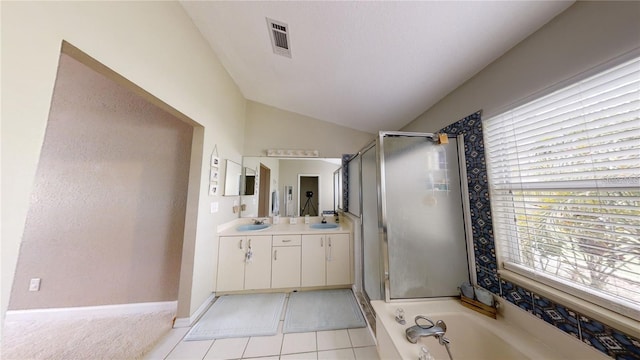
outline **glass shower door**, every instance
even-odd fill
[[[384,135],[380,138],[382,146],[381,169],[383,178],[382,191],[385,206],[382,212],[383,229],[386,225],[389,280],[389,299],[397,299],[454,296],[458,294],[457,287],[463,282],[469,280],[469,275],[458,162],[458,150],[455,138],[449,139],[449,144],[439,145],[425,137],[413,136]]]

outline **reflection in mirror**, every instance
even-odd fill
[[[243,191],[240,195],[254,195],[256,190],[256,171],[257,170],[246,167],[244,167],[243,182],[244,186],[243,187]]]
[[[336,211],[334,204],[334,183],[333,179],[334,173],[341,165],[341,159],[325,158],[301,159],[265,157],[244,157],[242,166],[246,169],[259,169],[254,176],[254,180],[246,179],[246,172],[243,180],[244,188],[249,181],[254,181],[254,194],[249,194],[245,190],[241,197],[241,204],[245,205],[241,217],[263,217],[276,215],[285,216],[299,216],[306,201],[305,192],[302,197],[302,205],[300,205],[299,175],[312,174],[318,177],[318,190],[314,193],[317,203],[318,215],[325,211]],[[263,173],[268,176],[268,182],[261,178]]]
[[[227,159],[226,162],[226,168],[225,181],[224,196],[236,196],[240,195],[240,186],[242,173],[241,170],[241,165],[232,161]]]

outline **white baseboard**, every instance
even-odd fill
[[[174,328],[178,328],[189,327],[193,325],[204,313],[208,308],[215,298],[215,292],[210,294],[210,295],[200,306],[190,317],[186,318],[177,318],[174,323]]]
[[[119,316],[164,311],[171,311],[175,313],[177,309],[177,301],[168,301],[166,302],[152,302],[110,305],[79,307],[57,308],[34,309],[24,310],[9,310],[6,312],[5,321],[21,321],[77,318],[89,318]]]

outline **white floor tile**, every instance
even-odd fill
[[[230,338],[226,339],[216,339],[208,352],[204,358],[208,360],[211,359],[238,359],[242,357],[243,353],[248,342],[249,338]]]
[[[283,336],[281,333],[274,336],[251,337],[248,343],[243,356],[244,358],[255,357],[259,357],[279,355],[281,350]]]
[[[349,329],[348,330],[351,342],[353,347],[359,347],[370,346],[375,345],[375,342],[369,331],[370,330],[366,327],[363,328]]]
[[[307,333],[294,333],[284,334],[284,337],[281,354],[303,353],[306,352],[314,352],[317,350],[316,341],[316,332],[309,332]]]
[[[337,349],[348,348],[352,347],[347,330],[333,330],[331,331],[321,331],[317,332],[317,342],[318,350],[328,350]]]
[[[144,360],[164,360],[167,356],[182,339],[191,328],[172,328],[167,335],[156,344],[152,351],[144,356]]]
[[[203,359],[205,355],[211,346],[214,340],[208,340],[206,341],[181,341],[173,350],[166,359],[169,360],[176,360],[181,359],[190,360]]]
[[[294,354],[282,355],[279,360],[316,360],[318,359],[317,354],[316,352],[311,352],[307,353],[298,353]]]
[[[367,346],[369,347],[364,347],[354,348],[355,358],[358,360],[378,360],[379,358],[377,351],[376,346]]]
[[[268,356],[270,357],[265,357],[247,358],[243,358],[243,359],[260,360],[278,360],[281,358],[278,356]]]
[[[318,352],[318,360],[355,360],[355,356],[352,348],[348,348],[346,349],[332,350],[326,351],[322,351]]]

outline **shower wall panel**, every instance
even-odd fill
[[[397,299],[454,296],[458,294],[457,287],[464,281],[469,281],[469,275],[458,162],[458,153],[456,139],[450,139],[448,144],[438,145],[424,137],[410,136],[384,136],[381,148],[383,152],[382,167],[384,179],[383,197],[386,207],[382,217],[386,230],[389,265],[389,299]],[[369,261],[365,252],[365,264]],[[372,256],[374,260],[380,257]]]

